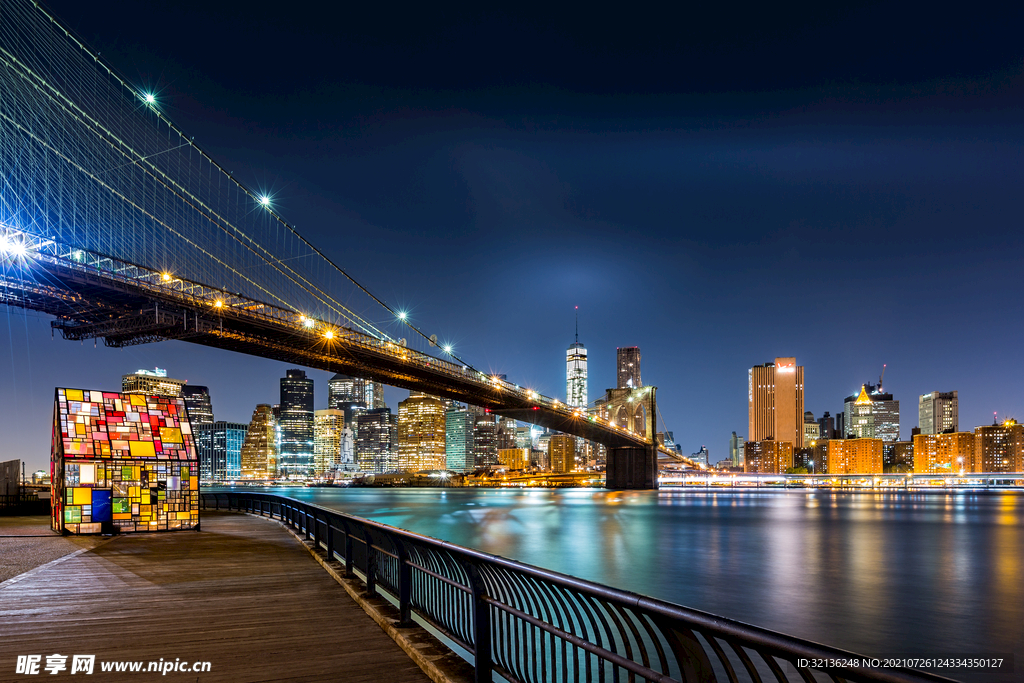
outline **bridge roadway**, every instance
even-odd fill
[[[96,655],[93,677],[97,680],[240,681],[394,681],[404,683],[428,683],[429,678],[311,557],[293,536],[273,521],[234,514],[203,512],[202,531],[123,535],[26,572],[0,585],[0,623],[4,624],[0,647],[0,680],[26,680],[34,677],[14,675],[18,655],[43,655],[39,673],[48,678],[46,655],[67,655],[66,669],[57,675],[70,675],[73,654]],[[100,672],[101,661],[148,662],[176,660],[211,663],[208,673],[113,674]]]
[[[597,442],[609,448],[650,449],[651,439],[523,387],[465,366],[306,315],[106,256],[28,234],[7,235],[26,244],[19,256],[6,256],[0,276],[0,303],[48,313],[58,318],[51,324],[68,340],[104,337],[106,345],[116,347],[172,339],[278,360],[301,366],[349,374],[484,407],[493,413]],[[693,465],[692,461],[662,447],[660,453]]]

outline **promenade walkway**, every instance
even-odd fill
[[[94,680],[152,680],[213,682],[278,681],[429,681],[420,669],[313,559],[300,543],[276,522],[242,515],[208,512],[203,515],[201,532],[124,535],[81,550],[0,583],[0,681],[57,680],[42,669],[49,654],[67,655],[67,669],[57,675],[69,677],[73,654],[96,655]],[[103,661],[149,662],[163,661],[210,662],[210,672],[171,672],[165,675],[100,673]],[[40,677],[15,674],[17,655],[43,655]]]

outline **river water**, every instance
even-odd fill
[[[951,674],[956,678],[975,681],[1024,680],[1024,495],[1014,492],[841,493],[793,491],[710,491],[674,490],[623,492],[586,489],[286,489],[269,490],[460,544],[867,655],[1018,655],[1017,674]]]

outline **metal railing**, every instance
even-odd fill
[[[864,657],[677,605],[510,560],[279,495],[257,492],[202,493],[203,507],[243,511],[279,518],[324,550],[330,560],[343,562],[347,577],[362,575],[369,596],[385,592],[398,607],[402,624],[411,625],[414,615],[472,656],[476,683],[490,683],[496,675],[512,683],[577,681],[622,682],[648,681],[753,682],[771,681],[803,683],[852,681],[902,683],[951,680],[919,671],[858,666],[810,667],[799,664],[816,661],[867,662]]]

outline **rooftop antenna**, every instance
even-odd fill
[[[886,368],[886,364],[883,364],[883,369],[879,379],[878,388],[878,393],[884,393],[882,385]]]
[[[579,305],[575,306],[575,317],[576,321],[575,326],[576,329],[575,334],[575,343],[577,344],[579,343],[578,334],[578,306]]]

